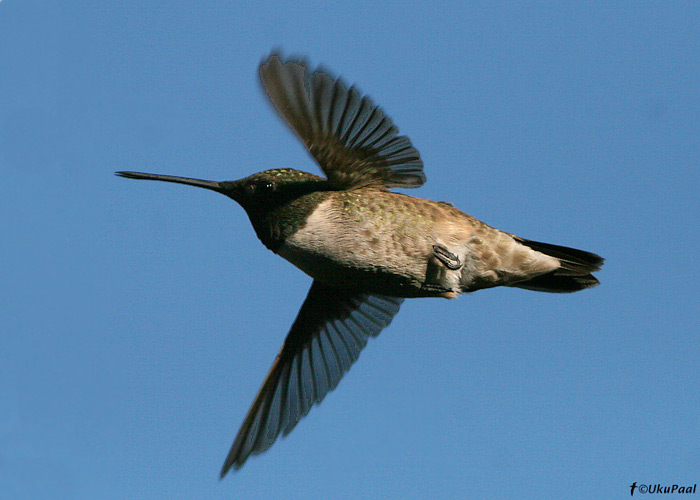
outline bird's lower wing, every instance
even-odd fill
[[[398,310],[403,299],[383,296],[348,292],[329,287],[315,280],[282,346],[238,433],[221,471],[222,478],[231,467],[240,468],[251,454],[262,453],[272,445],[280,433],[288,434],[309,411],[313,404],[322,401],[326,394],[335,388],[344,374],[357,359],[369,337],[378,335],[391,321]]]

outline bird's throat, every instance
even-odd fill
[[[247,210],[251,223],[260,241],[269,249],[276,253],[285,240],[305,226],[309,217],[322,201],[328,198],[332,192],[326,191],[317,191],[302,196],[284,204],[273,207],[256,207]]]

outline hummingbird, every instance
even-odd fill
[[[221,479],[231,468],[240,469],[251,455],[265,452],[281,434],[288,435],[302,418],[333,389],[358,358],[366,343],[389,325],[405,298],[435,297],[454,298],[461,294],[500,285],[544,292],[567,293],[594,287],[600,283],[591,273],[599,271],[604,259],[594,253],[530,240],[495,229],[443,201],[436,202],[395,192],[391,188],[418,188],[426,182],[421,156],[406,136],[401,136],[390,118],[370,98],[321,67],[312,70],[305,60],[273,53],[259,65],[259,76],[265,93],[281,117],[303,143],[326,177],[289,168],[277,168],[256,173],[239,180],[218,182],[191,178],[128,171],[116,172],[121,177],[177,183],[208,189],[234,199],[246,211],[257,237],[269,249],[314,278],[310,290],[240,428],[222,468]]]

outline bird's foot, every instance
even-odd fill
[[[448,269],[453,270],[457,270],[461,268],[462,264],[457,256],[449,251],[447,248],[441,245],[433,245],[434,255],[437,259],[445,265]]]

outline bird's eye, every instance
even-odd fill
[[[270,192],[275,190],[275,185],[270,181],[263,181],[258,183],[257,191],[261,192]]]
[[[262,180],[260,181],[250,182],[245,186],[245,190],[251,195],[259,195],[272,192],[276,190],[276,187],[274,183],[268,180]]]

